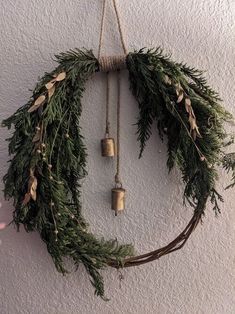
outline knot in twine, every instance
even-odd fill
[[[99,68],[101,72],[107,72],[120,70],[126,68],[126,55],[120,55],[118,56],[103,56],[99,58]]]

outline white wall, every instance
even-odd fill
[[[93,290],[82,266],[78,272],[64,277],[57,273],[44,245],[37,234],[17,233],[12,226],[0,232],[0,314],[7,314],[70,314],[74,313],[95,314],[123,313],[130,314],[161,313],[202,314],[235,314],[235,277],[234,262],[235,230],[234,191],[223,191],[225,202],[222,206],[222,214],[216,219],[209,205],[203,224],[198,227],[184,249],[151,264],[122,271],[124,278],[119,288],[119,273],[113,269],[103,271],[106,284],[106,291],[111,300],[108,304],[93,295]],[[182,188],[177,170],[168,176],[166,166],[166,147],[159,140],[155,128],[142,160],[138,160],[138,148],[134,125],[137,114],[137,106],[128,89],[127,73],[123,72],[122,81],[122,125],[121,132],[123,181],[128,193],[126,213],[115,218],[109,207],[109,195],[113,182],[114,164],[100,157],[99,144],[104,128],[105,82],[103,75],[98,74],[89,82],[84,96],[82,123],[89,154],[89,175],[84,183],[82,196],[85,216],[90,223],[92,231],[107,238],[117,237],[121,241],[134,243],[137,252],[144,252],[168,243],[183,229],[192,214],[192,209],[182,207]],[[99,29],[101,13],[101,1],[73,0],[0,0],[0,104],[1,120],[9,115],[26,102],[38,77],[56,66],[52,60],[53,54],[75,47],[93,48],[97,52]],[[119,0],[119,4],[129,49],[162,45],[178,61],[182,60],[196,67],[208,70],[207,75],[209,81],[220,93],[226,107],[235,114],[234,104],[235,100],[235,0]],[[109,8],[105,40],[107,53],[121,53],[114,17]],[[7,143],[3,140],[10,134],[1,128],[0,157],[0,177],[7,171]],[[10,202],[5,202],[2,195],[0,221],[10,221],[13,208]],[[221,171],[220,189],[225,188],[228,178]],[[115,93],[112,93],[112,122],[115,117]]]

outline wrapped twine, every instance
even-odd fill
[[[124,55],[117,55],[115,56],[103,56],[99,58],[99,68],[101,72],[108,72],[115,71],[119,70],[126,69],[126,56]]]

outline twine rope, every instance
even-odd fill
[[[109,76],[109,72],[107,72],[106,75],[106,124],[105,135],[107,138],[110,137],[110,129],[109,112],[109,99],[110,91]]]
[[[116,0],[111,1],[113,2],[114,9],[117,21],[119,34],[120,35],[120,39],[123,51],[125,56],[127,55],[127,50],[126,45],[124,39],[123,29],[122,28],[120,16],[116,1]],[[101,52],[103,44],[104,27],[105,17],[107,4],[107,0],[103,0],[102,14],[101,23],[100,33],[99,42],[98,55],[98,59],[100,62]]]
[[[120,177],[120,100],[121,86],[120,70],[118,70],[117,73],[117,88],[118,92],[117,103],[117,127],[116,142],[117,140],[116,149],[116,169],[115,180],[116,186],[120,185],[122,188],[122,185]]]
[[[120,70],[126,68],[126,56],[124,55],[119,55],[115,56],[101,56],[99,59],[99,68],[101,72],[107,72]]]
[[[121,21],[119,13],[117,6],[116,0],[113,0],[113,5],[115,10],[118,26],[121,42],[123,50],[125,55],[127,55],[127,49],[125,44],[123,32],[121,24]]]
[[[106,9],[106,1],[108,0],[104,0],[103,2],[102,13],[101,23],[100,34],[99,41],[98,56],[98,60],[100,60],[101,52],[101,48],[103,43],[103,39],[104,25],[104,20]]]

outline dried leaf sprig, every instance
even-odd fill
[[[176,102],[179,104],[184,100],[185,109],[188,114],[188,120],[190,127],[190,133],[194,141],[195,141],[197,137],[201,138],[202,137],[199,131],[199,127],[198,127],[195,114],[191,104],[191,101],[189,97],[183,89],[180,83],[178,83],[175,85],[176,89],[176,93],[177,97],[178,97]]]
[[[189,131],[186,124],[177,110],[174,105],[174,102],[171,102],[173,110],[178,117],[185,129],[197,151],[201,161],[205,161],[207,159],[206,158],[198,146],[195,142],[197,137],[202,138],[201,133],[200,135],[199,129],[196,122],[196,118],[195,114],[191,105],[191,101],[189,97],[183,89],[180,83],[173,83],[172,79],[167,75],[165,74],[163,78],[164,83],[169,86],[174,86],[175,90],[175,93],[177,97],[176,103],[179,104],[184,100],[185,109],[188,114],[188,120],[190,127]],[[211,167],[210,163],[207,167]]]
[[[46,84],[45,83],[46,92],[38,97],[37,97],[32,106],[28,109],[28,113],[31,113],[37,110],[43,106],[46,102],[47,99],[48,103],[55,91],[55,86],[56,82],[60,82],[66,78],[66,72],[63,71],[57,75],[54,75],[53,79],[51,80]],[[43,160],[46,160],[44,150],[46,146],[46,144],[42,142],[43,134],[43,122],[41,121],[36,128],[36,132],[34,136],[33,137],[32,141],[35,145],[35,152],[39,154],[42,154],[43,158]],[[30,168],[30,176],[28,184],[28,190],[24,197],[22,204],[25,205],[32,199],[32,200],[36,201],[37,178],[36,177],[32,168]]]
[[[37,184],[38,184],[36,176],[34,175],[34,171],[31,167],[30,169],[30,174],[28,184],[28,190],[24,197],[22,204],[25,205],[32,199],[32,200],[36,201],[37,197],[37,193],[36,192],[37,188]]]
[[[170,77],[166,74],[165,74],[163,78],[165,84],[172,86],[174,86],[175,89],[175,93],[177,97],[176,103],[180,105],[183,101],[184,99],[184,103],[185,109],[188,114],[188,120],[190,127],[190,133],[194,141],[195,141],[197,137],[201,138],[202,137],[199,131],[199,128],[196,121],[196,117],[194,111],[192,107],[190,98],[184,90],[179,82],[178,83],[174,83]]]
[[[56,82],[58,82],[63,81],[66,77],[66,72],[61,72],[61,73],[53,75],[54,76],[52,80],[45,84],[46,90],[46,92],[41,95],[35,100],[33,104],[28,110],[29,113],[33,112],[41,107],[45,104],[47,98],[48,96],[48,101],[50,100],[53,95],[55,91],[55,86]]]
[[[169,171],[176,166],[182,171],[182,179],[185,184],[184,197],[195,210],[204,212],[208,198],[210,199],[219,198],[215,191],[215,185],[218,178],[218,174],[215,166],[221,165],[221,150],[223,150],[224,142],[228,135],[224,128],[224,123],[231,120],[231,115],[221,106],[218,94],[207,84],[206,80],[202,75],[202,71],[189,67],[186,64],[173,62],[170,57],[163,54],[161,48],[147,50],[143,49],[135,53],[132,53],[127,56],[127,67],[129,71],[129,77],[131,85],[131,89],[138,102],[140,111],[137,124],[138,128],[137,132],[140,146],[141,155],[152,133],[152,126],[155,120],[162,140],[166,137],[168,149],[168,157],[167,164]],[[208,127],[208,120],[217,121]],[[219,213],[218,201],[215,210]]]
[[[45,85],[46,88],[48,92],[48,100],[50,100],[50,99],[53,95],[55,91],[55,86],[56,82],[58,82],[63,81],[66,77],[66,72],[62,72],[57,75],[54,75],[54,78]]]

